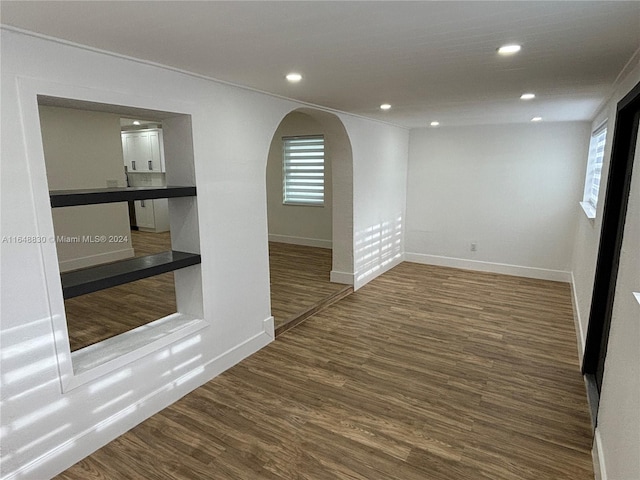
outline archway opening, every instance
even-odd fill
[[[338,117],[333,114],[309,108],[293,110],[282,119],[273,136],[267,161],[266,181],[271,287],[271,308],[277,334],[294,325],[314,311],[348,294],[353,283],[353,165],[351,144],[346,129]]]

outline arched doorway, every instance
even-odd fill
[[[272,138],[266,169],[267,212],[270,244],[271,301],[277,334],[284,323],[288,324],[300,313],[313,308],[332,296],[345,292],[345,285],[352,285],[354,268],[353,241],[353,166],[351,144],[344,125],[336,115],[311,108],[301,108],[291,112],[282,119]],[[283,166],[283,146],[293,139],[305,139],[322,138],[324,146],[324,197],[321,205],[308,205],[287,202],[283,196],[287,178]]]

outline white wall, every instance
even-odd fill
[[[640,478],[640,385],[640,303],[631,293],[640,291],[640,143],[636,146],[635,171],[632,178],[632,192],[629,199],[628,220],[625,226],[623,247],[621,254],[614,306],[598,416],[598,428],[602,442],[601,450],[606,468],[606,479],[631,479]]]
[[[50,190],[59,190],[108,187],[110,180],[122,187],[126,186],[123,157],[120,135],[120,117],[115,114],[40,105],[39,109],[41,130],[47,170],[47,178]],[[81,238],[99,236],[119,239],[126,238],[126,241],[94,243],[90,242],[57,242],[56,246],[61,271],[65,271],[123,259],[134,255],[131,243],[128,207],[124,203],[58,208],[52,211],[56,236]]]
[[[409,131],[401,129],[392,129],[380,124],[364,124],[351,117],[339,115],[349,134],[353,152],[354,245],[354,288],[358,289],[372,279],[403,261],[404,243],[403,229],[405,216],[406,200],[408,141]],[[337,190],[334,183],[334,201]],[[334,209],[334,226],[336,214]]]
[[[269,234],[271,240],[290,243],[331,248],[332,236],[332,145],[336,140],[326,132],[323,126],[309,115],[299,112],[292,112],[285,117],[275,133],[269,152],[266,177],[267,181],[267,199]],[[283,178],[282,159],[282,137],[289,136],[303,136],[306,135],[325,135],[325,194],[323,206],[284,205],[282,199]]]
[[[181,243],[200,243],[204,318],[209,326],[175,344],[149,354],[102,377],[62,393],[59,358],[54,337],[66,332],[53,330],[52,303],[62,301],[48,296],[56,276],[47,259],[55,255],[55,245],[2,243],[0,247],[2,374],[1,378],[2,476],[8,478],[49,478],[271,341],[274,326],[270,315],[265,171],[269,146],[282,117],[303,105],[165,69],[2,29],[1,50],[1,220],[1,235],[52,235],[53,229],[46,188],[46,173],[40,144],[28,141],[37,125],[37,105],[32,90],[65,91],[69,98],[191,115],[200,238],[181,238]],[[338,114],[352,142],[354,175],[353,230],[360,232],[375,224],[386,225],[404,216],[407,140],[407,131],[344,114]],[[372,273],[360,279],[361,285],[384,269],[386,258],[380,253],[372,262]],[[173,229],[172,236],[185,236],[190,230]]]
[[[583,166],[588,147],[589,127],[586,123],[545,123],[416,129],[411,131],[410,142],[407,205],[406,260],[555,280],[569,281],[572,242],[579,207],[575,200],[582,195]],[[477,251],[471,252],[471,242],[477,243]]]
[[[640,461],[638,455],[640,446],[640,305],[631,294],[640,290],[640,146],[637,145],[619,270],[599,408],[595,450],[600,464],[600,474],[603,479],[623,480],[640,478]],[[588,219],[580,210],[576,215],[579,220],[574,241],[572,269],[574,278],[574,301],[577,318],[580,353],[584,351],[597,257],[605,195],[615,121],[617,103],[640,81],[640,66],[637,55],[631,69],[624,75],[611,99],[595,117],[592,128],[596,128],[606,120],[608,130],[598,206],[595,220]],[[586,171],[586,157],[582,166]]]

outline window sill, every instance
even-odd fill
[[[187,315],[176,313],[111,338],[71,353],[74,372],[73,378],[62,388],[66,392],[134,362],[145,356],[158,351],[208,326],[210,322]]]
[[[323,207],[326,205],[323,203],[321,204],[317,203],[313,203],[293,202],[283,202],[282,205],[285,206],[294,206],[315,207]]]
[[[582,201],[584,202],[579,202],[584,212],[587,217],[588,218],[592,220],[595,219],[596,215],[596,210],[590,203],[586,202]]]

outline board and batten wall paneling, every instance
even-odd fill
[[[545,123],[417,129],[411,131],[407,208],[406,253],[407,260],[556,280],[569,281],[572,241],[583,188],[584,164],[588,149],[589,127],[587,123]],[[477,251],[471,251],[472,242]]]

